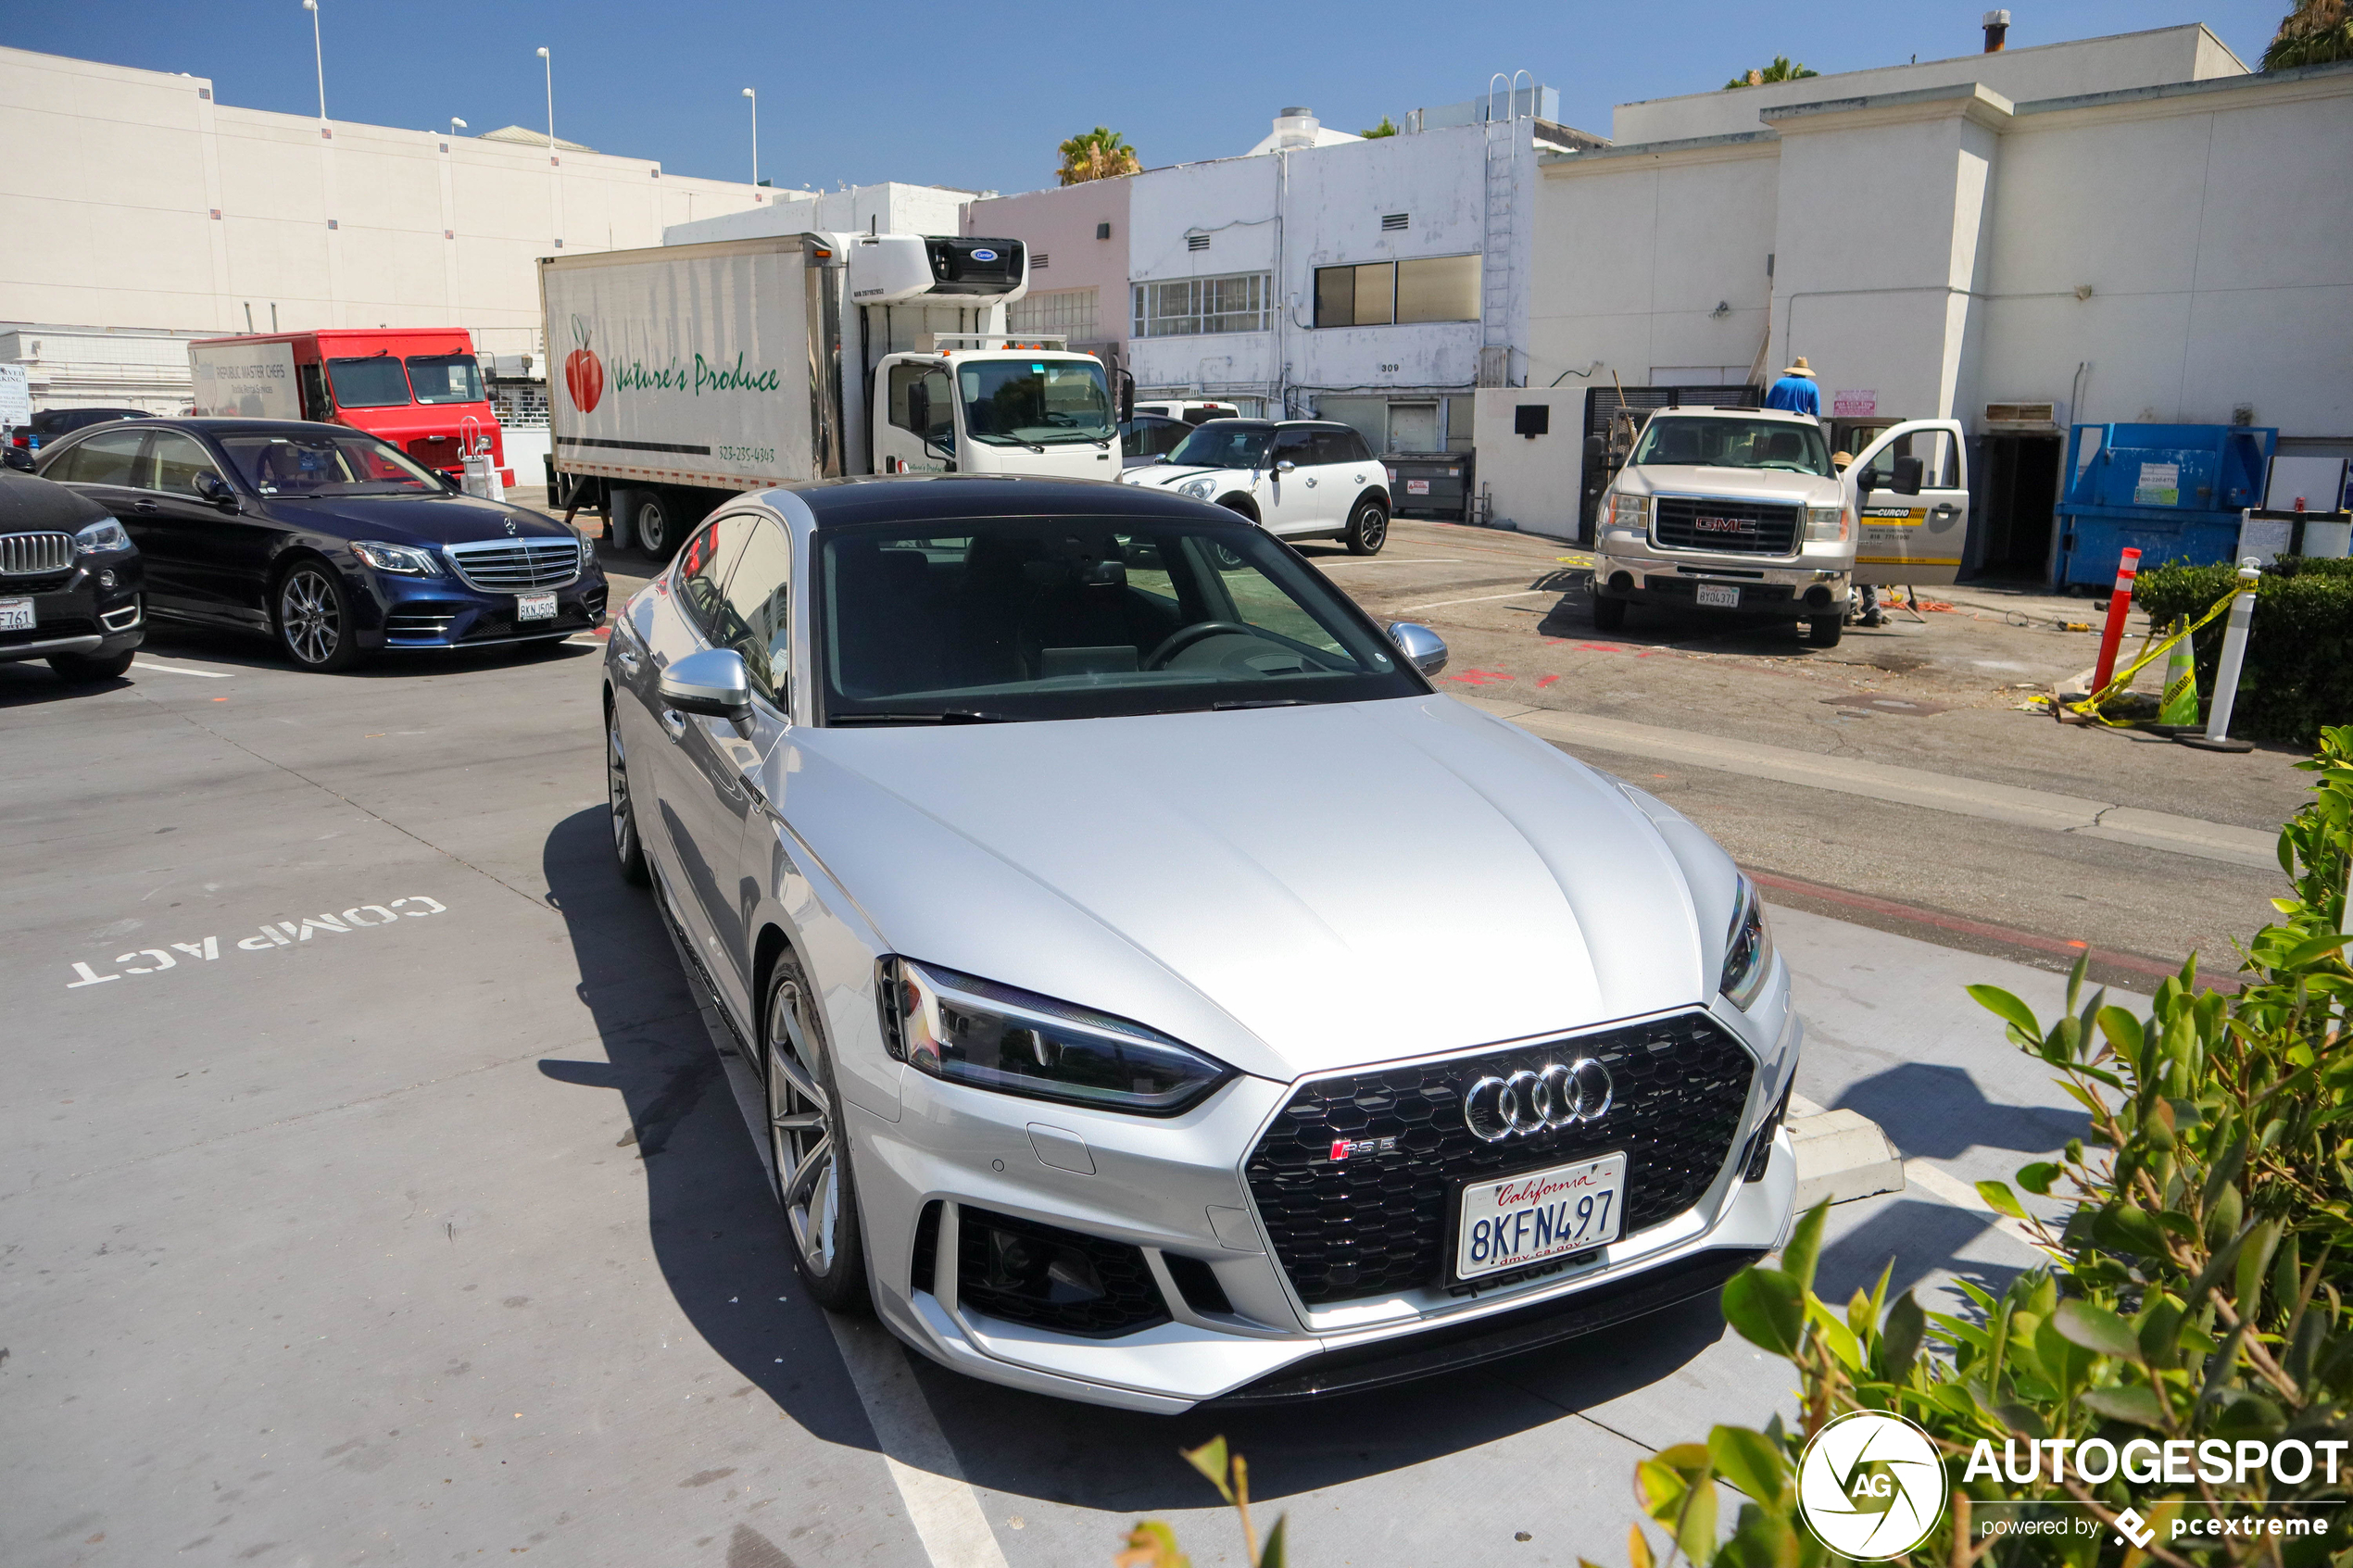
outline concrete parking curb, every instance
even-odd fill
[[[1491,698],[1462,696],[1456,699],[1516,724],[1542,739],[1919,807],[1959,815],[2119,842],[2257,869],[2276,867],[2276,834],[2042,790],[1994,784],[1916,769],[1702,734]]]
[[[1906,1181],[1903,1158],[1878,1125],[1852,1110],[1830,1110],[1793,1094],[1788,1125],[1797,1165],[1796,1205],[1801,1211],[1827,1198],[1834,1204],[1905,1190]]]

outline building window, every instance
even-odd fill
[[[1200,252],[1207,250],[1210,246],[1210,235],[1203,233],[1191,233],[1187,235],[1188,249],[1191,252]]]
[[[1015,334],[1062,333],[1074,343],[1093,341],[1098,338],[1098,289],[1088,287],[1035,292],[1009,306],[1008,330]]]
[[[1132,286],[1133,335],[1139,338],[1271,331],[1270,273],[1252,273],[1139,283]]]
[[[1096,239],[1101,240],[1109,240],[1112,236],[1112,225],[1109,221],[1098,222],[1096,229]]]
[[[1315,324],[1318,328],[1478,320],[1480,316],[1480,256],[1468,255],[1315,269]]]

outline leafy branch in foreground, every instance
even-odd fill
[[[1287,1516],[1279,1516],[1262,1550],[1249,1512],[1248,1463],[1240,1455],[1229,1456],[1225,1437],[1218,1436],[1198,1449],[1179,1451],[1183,1458],[1206,1477],[1239,1515],[1249,1568],[1284,1568]],[[1159,1521],[1139,1521],[1127,1538],[1126,1550],[1114,1559],[1114,1568],[1189,1568],[1189,1561],[1179,1549],[1172,1528]]]

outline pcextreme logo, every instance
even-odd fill
[[[1935,1446],[1921,1428],[1898,1415],[1860,1410],[1837,1418],[1819,1429],[1803,1452],[1797,1476],[1797,1509],[1810,1531],[1831,1550],[1857,1561],[1873,1562],[1900,1557],[1927,1537],[1944,1515],[1950,1486]]]

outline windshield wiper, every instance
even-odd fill
[[[828,716],[828,726],[866,723],[886,724],[919,723],[957,724],[1020,721],[1014,716],[967,709],[914,711],[881,711],[866,710],[835,713]]]
[[[1008,445],[1024,446],[1034,452],[1042,454],[1046,449],[1036,443],[1020,438],[975,433],[972,439],[985,444],[1004,445]]]
[[[1215,700],[1210,705],[1211,710],[1224,710],[1263,709],[1311,705],[1302,699],[1285,697]]]

